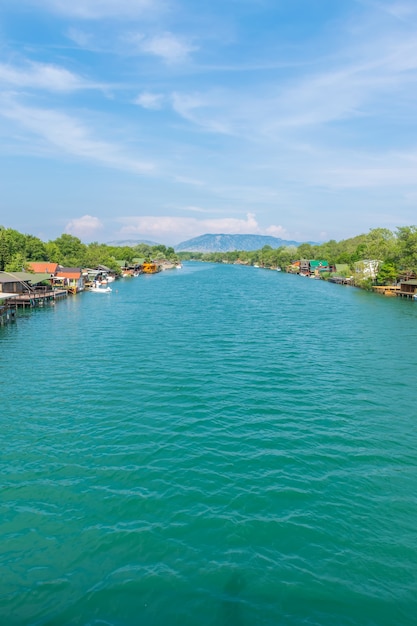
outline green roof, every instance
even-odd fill
[[[50,280],[51,274],[47,273],[41,273],[19,272],[0,272],[0,281],[4,283],[9,282],[29,282],[33,285],[41,282],[46,280]]]
[[[311,267],[316,268],[323,267],[327,267],[328,265],[328,261],[324,260],[310,260],[309,262]]]

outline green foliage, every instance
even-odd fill
[[[385,261],[380,267],[378,271],[377,278],[377,285],[389,285],[395,282],[398,275],[398,271],[396,267],[391,263]]]
[[[398,227],[398,243],[396,260],[399,267],[403,270],[410,271],[416,273],[417,271],[417,226]]]
[[[115,260],[124,259],[130,265],[134,258],[159,259],[165,258],[173,262],[192,259],[215,262],[242,263],[249,265],[257,264],[267,268],[281,267],[284,271],[295,259],[307,258],[311,260],[324,259],[331,264],[346,264],[350,268],[345,272],[350,275],[356,262],[371,258],[381,262],[377,278],[378,284],[388,284],[394,282],[400,272],[417,272],[417,226],[398,227],[396,234],[385,228],[371,229],[368,233],[337,242],[331,240],[320,245],[302,244],[298,247],[283,247],[274,249],[267,245],[260,250],[223,252],[219,253],[183,252],[176,254],[173,248],[159,244],[153,247],[143,243],[133,247],[127,246],[110,246],[98,243],[83,244],[78,238],[68,234],[63,234],[55,240],[44,243],[36,237],[22,234],[17,231],[0,226],[0,270],[20,271],[30,261],[49,261],[68,266],[81,267],[95,267],[100,264],[116,271],[120,270]],[[372,281],[365,274],[356,276],[357,284],[364,288],[370,288]]]
[[[31,235],[27,235],[25,245],[26,256],[27,260],[32,261],[48,261],[48,256],[45,243],[44,243],[38,238]]]
[[[53,242],[49,242],[45,244],[45,247],[48,261],[54,263],[61,263],[62,265],[62,255],[60,250],[57,244]],[[39,259],[35,259],[33,260],[37,260]]]
[[[77,267],[85,265],[85,257],[87,246],[80,241],[80,239],[69,234],[63,234],[53,242],[58,248],[60,252],[60,264],[71,267]]]
[[[365,278],[362,278],[355,280],[355,286],[356,286],[368,291],[371,291],[374,285],[374,281],[370,278],[369,277]]]
[[[18,253],[25,255],[25,248],[26,236],[15,230],[2,228],[0,231],[0,270],[4,270],[7,265],[12,262],[13,257]]]
[[[10,259],[6,264],[4,270],[8,272],[19,272],[26,271],[26,265],[27,261],[23,253],[17,251]]]

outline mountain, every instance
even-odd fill
[[[289,246],[299,246],[301,243],[294,241],[289,241],[270,236],[243,234],[230,235],[226,234],[205,234],[182,242],[175,246],[175,252],[185,251],[200,252],[225,252],[237,250],[257,250],[263,248],[266,244],[274,248]]]
[[[134,247],[141,244],[145,244],[151,246],[161,245],[157,243],[152,241],[141,239],[139,240],[118,240],[109,242],[108,241],[106,245],[119,247]]]

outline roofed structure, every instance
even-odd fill
[[[35,273],[48,273],[54,276],[58,268],[58,263],[54,263],[41,261],[42,262],[30,262],[26,265]]]

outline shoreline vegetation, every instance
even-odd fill
[[[26,273],[31,278],[34,266],[54,264],[58,267],[72,271],[77,268],[80,274],[87,276],[88,268],[104,268],[115,278],[143,273],[148,273],[181,266],[181,262],[189,260],[240,265],[281,271],[353,286],[387,295],[395,295],[417,299],[417,226],[398,227],[395,232],[382,228],[371,229],[368,233],[339,241],[331,240],[319,245],[304,243],[298,246],[273,248],[267,245],[257,251],[237,250],[226,252],[175,252],[173,247],[141,243],[135,246],[103,244],[96,242],[85,244],[75,236],[64,234],[52,241],[44,242],[32,235],[23,234],[13,229],[0,226],[0,271],[3,277]],[[57,298],[54,290],[57,286],[58,274],[48,275],[42,274],[43,282],[27,281],[26,290],[34,291],[41,289],[47,290],[54,302]],[[2,299],[0,294],[0,306],[8,313],[13,300]],[[81,288],[67,289],[68,294],[84,290],[84,283]],[[17,292],[22,288],[13,285],[12,291]],[[35,298],[30,298],[30,306],[34,306]],[[0,285],[0,291],[6,292],[5,285]],[[21,293],[20,298],[29,297],[27,293]],[[147,266],[154,269],[147,272]]]
[[[181,260],[189,260],[246,265],[298,274],[352,285],[369,291],[379,286],[397,286],[400,282],[417,278],[417,226],[397,227],[396,233],[384,228],[375,228],[364,234],[340,241],[331,240],[319,245],[304,243],[296,247],[282,247],[274,249],[269,246],[253,251],[238,251],[205,253],[199,252],[179,252]]]

